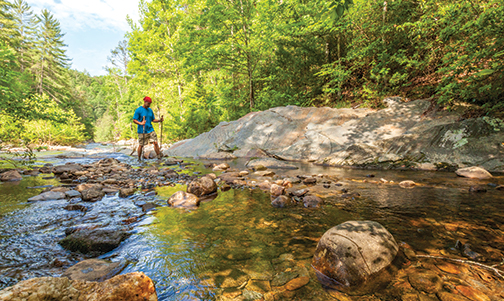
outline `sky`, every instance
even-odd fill
[[[65,34],[64,39],[66,45],[68,45],[66,53],[71,60],[71,68],[81,71],[86,70],[91,76],[106,75],[104,68],[107,64],[107,58],[110,54],[112,50],[116,48],[121,40],[125,39],[126,32],[131,30],[126,19],[128,15],[133,21],[137,22],[139,17],[138,0],[25,0],[32,8],[34,13],[39,14],[42,9],[47,8],[61,24],[61,31]]]

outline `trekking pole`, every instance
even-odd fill
[[[143,159],[143,155],[145,143],[145,122],[144,124],[143,127],[142,135],[141,144],[142,144],[141,147],[141,151],[139,160],[142,161]],[[143,121],[144,123],[145,121],[145,116],[143,117]]]
[[[162,145],[163,129],[163,123],[161,120],[160,129],[160,150],[162,149]],[[162,114],[161,119],[164,119],[164,115],[163,116]]]

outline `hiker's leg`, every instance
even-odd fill
[[[158,158],[160,158],[160,150],[159,146],[157,142],[153,142],[155,152],[156,152]]]
[[[138,154],[138,160],[142,160],[142,151],[145,144],[144,134],[139,134],[138,144],[139,142],[139,144],[137,152]]]

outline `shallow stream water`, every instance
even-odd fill
[[[326,203],[319,209],[308,209],[301,206],[290,208],[272,208],[269,195],[258,189],[232,189],[204,202],[195,210],[176,209],[166,206],[166,201],[173,192],[185,189],[183,185],[158,187],[155,195],[140,192],[125,200],[110,194],[97,203],[89,203],[87,212],[65,210],[66,200],[28,203],[27,198],[39,194],[43,189],[33,187],[59,184],[58,180],[46,175],[26,177],[20,182],[5,182],[0,185],[0,289],[32,277],[59,276],[67,267],[87,258],[83,255],[66,251],[57,242],[65,236],[65,229],[82,223],[115,224],[132,217],[137,217],[139,222],[131,224],[131,236],[116,249],[99,257],[113,261],[126,260],[128,264],[122,273],[142,271],[154,281],[159,300],[213,300],[233,295],[238,286],[242,300],[259,299],[272,288],[267,280],[283,269],[282,260],[288,257],[291,271],[297,269],[309,274],[310,282],[292,294],[276,295],[277,300],[418,300],[407,298],[412,290],[402,288],[400,280],[377,292],[364,296],[331,295],[321,287],[310,266],[318,239],[330,228],[349,220],[371,220],[379,222],[392,233],[398,243],[413,250],[418,254],[478,262],[487,266],[497,265],[504,260],[504,191],[496,190],[496,185],[504,185],[504,177],[499,175],[490,180],[473,180],[459,177],[450,172],[394,171],[363,170],[323,167],[304,163],[294,163],[300,168],[296,170],[274,170],[278,174],[290,176],[303,175],[322,175],[331,181],[329,189],[319,185],[308,188],[324,199]],[[460,271],[448,277],[443,290],[454,293],[461,284],[476,288],[491,300],[504,298],[503,279],[491,271],[474,271],[475,267],[452,261]],[[90,163],[105,157],[113,157],[134,166],[136,160],[105,146],[91,145],[81,151],[73,151],[68,159],[53,153],[39,154],[38,164]],[[206,161],[189,160],[195,164],[187,167],[184,172],[211,173],[203,165]],[[146,214],[136,205],[147,200],[164,205]],[[413,264],[417,268],[436,270],[441,263],[428,261]],[[419,184],[408,190],[396,184],[404,180],[411,180]],[[468,188],[475,185],[487,187],[487,193],[471,193]],[[460,244],[468,244],[472,253],[466,253],[455,247],[458,240]],[[244,160],[229,162],[233,168],[243,169]],[[425,295],[437,299],[435,294],[417,292],[417,296]],[[475,280],[472,274],[484,274]],[[256,283],[250,283],[249,278],[257,279]],[[262,283],[265,287],[253,289]]]

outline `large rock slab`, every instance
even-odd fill
[[[72,173],[74,172],[83,170],[83,168],[81,165],[75,164],[64,164],[66,165],[61,165],[53,167],[53,173],[57,175],[59,174],[68,173]]]
[[[279,107],[260,112],[253,112],[235,121],[222,123],[210,131],[190,140],[186,140],[175,144],[165,152],[175,156],[203,157],[221,151],[226,151],[238,157],[257,157],[250,154],[263,154],[270,157],[293,161],[302,160],[316,161],[318,164],[384,168],[400,168],[405,166],[420,169],[437,165],[472,166],[480,166],[492,172],[504,172],[504,147],[501,143],[504,139],[504,122],[499,119],[486,117],[462,120],[457,113],[437,110],[429,100],[420,100],[403,102],[401,98],[396,97],[384,99],[387,108],[380,110],[358,109],[306,108],[294,106]]]
[[[294,165],[284,161],[279,160],[272,158],[263,158],[259,159],[254,159],[247,162],[246,166],[250,168],[255,168],[258,166],[263,166],[267,168],[274,169],[298,169],[298,167]]]
[[[157,301],[157,296],[154,284],[151,279],[141,272],[135,272],[123,275],[119,275],[103,282],[91,282],[75,280],[71,280],[65,277],[60,278],[56,277],[48,277],[34,278],[22,281],[15,285],[7,288],[0,291],[0,300],[18,301],[33,300],[64,300],[87,301]]]
[[[372,282],[372,278],[381,271],[389,266],[397,254],[398,246],[393,237],[383,226],[376,222],[370,221],[348,221],[330,229],[324,234],[318,243],[312,262],[313,267],[317,273],[319,280],[324,286],[346,292],[360,291],[368,282]]]

